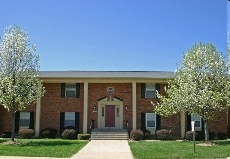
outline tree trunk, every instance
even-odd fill
[[[15,111],[12,111],[11,113],[12,127],[11,140],[12,141],[14,141],[15,135]]]
[[[209,141],[209,131],[208,120],[207,119],[203,119],[204,123],[204,127],[205,139],[206,142]]]

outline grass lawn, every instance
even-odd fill
[[[214,141],[211,142],[215,145],[211,146],[204,146],[196,145],[196,152],[194,155],[193,150],[193,142],[187,141],[152,141],[148,142],[148,141],[133,142],[129,142],[130,147],[135,159],[142,159],[163,158],[223,158],[230,157],[230,141],[224,140]],[[197,145],[200,142],[196,142]]]
[[[83,147],[89,142],[85,141],[73,140],[53,139],[15,139],[16,142],[17,140],[17,144],[5,144],[5,142],[11,140],[9,139],[1,139],[0,137],[0,156],[21,156],[42,157],[70,157],[80,150]]]

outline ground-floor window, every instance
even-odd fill
[[[154,113],[146,113],[145,118],[146,116],[146,129],[151,128],[156,128],[156,114]]]
[[[15,132],[17,133],[19,130],[24,129],[34,129],[34,112],[16,112],[15,117]]]
[[[202,129],[202,119],[199,115],[195,114],[191,114],[191,121],[195,121],[195,130],[198,131]]]
[[[62,131],[67,127],[72,127],[76,129],[77,130],[79,130],[79,112],[61,112],[60,115],[60,131]]]

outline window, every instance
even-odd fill
[[[74,97],[79,98],[80,96],[80,84],[78,83],[62,83],[61,86],[61,96],[62,98],[69,97]]]
[[[198,130],[196,131],[201,130],[202,126],[202,119],[199,115],[195,114],[191,114],[191,121],[195,121],[195,130]]]
[[[160,94],[160,84],[156,83],[157,84],[151,83],[142,83],[141,86],[141,97],[144,98],[157,98],[156,93],[156,89]]]
[[[65,112],[65,116],[64,127],[71,126],[75,126],[75,112]]]
[[[155,98],[156,96],[155,84],[146,84],[145,94],[145,98]]]
[[[156,128],[156,114],[154,113],[146,113],[145,118],[146,116],[146,129],[151,128]]]
[[[75,97],[76,95],[76,84],[72,83],[67,83],[65,89],[65,97]]]
[[[70,127],[75,127],[78,131],[79,129],[79,123],[80,123],[79,119],[80,113],[78,112],[60,112],[60,132],[62,133],[63,130],[67,127],[72,126]]]
[[[19,130],[24,129],[25,129],[29,128],[30,124],[30,112],[20,112],[19,126]]]

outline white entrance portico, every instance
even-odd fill
[[[104,129],[108,128],[121,129],[123,128],[123,101],[113,97],[107,97],[98,101],[98,129]]]

